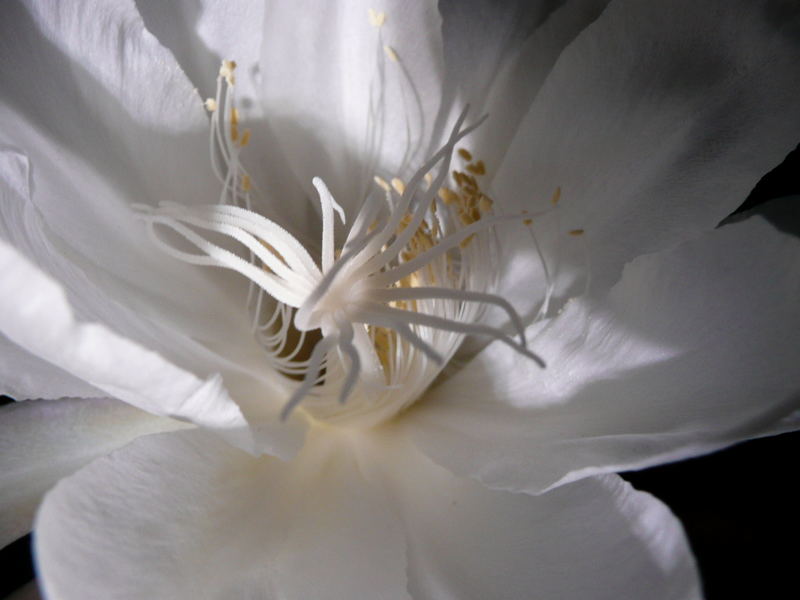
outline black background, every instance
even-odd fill
[[[800,495],[798,484],[798,458],[800,454],[800,432],[746,442],[714,454],[622,475],[638,489],[648,491],[666,503],[683,523],[699,564],[707,600],[727,600],[740,598],[777,600],[800,598],[800,585],[797,574],[800,563]],[[800,193],[800,149],[795,149],[781,165],[761,180],[738,212],[761,208],[770,199]],[[33,577],[29,535],[0,551],[0,598],[5,597]],[[800,198],[797,206],[777,217],[776,225],[800,235]]]

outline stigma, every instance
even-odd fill
[[[204,102],[210,117],[210,164],[221,185],[216,204],[187,206],[173,202],[137,207],[153,242],[167,254],[191,265],[222,267],[240,273],[249,283],[247,306],[252,330],[270,366],[286,376],[292,390],[281,411],[284,419],[296,409],[322,421],[370,426],[386,420],[418,399],[454,355],[465,336],[484,336],[508,345],[542,368],[546,363],[528,347],[521,318],[507,301],[493,293],[497,253],[495,228],[504,223],[529,221],[535,214],[500,215],[495,212],[493,200],[480,188],[486,165],[458,143],[483,123],[485,117],[467,125],[468,106],[457,118],[442,146],[406,179],[376,174],[356,213],[348,216],[322,178],[312,178],[322,227],[318,247],[308,249],[278,223],[253,211],[252,195],[258,193],[240,158],[252,135],[242,125],[235,97],[235,62],[223,61],[217,80],[216,96]],[[514,336],[482,322],[482,315],[490,307],[504,312]],[[165,230],[182,237],[194,251],[177,247]],[[336,237],[337,219],[346,233]],[[384,19],[377,14],[371,17],[377,27]]]

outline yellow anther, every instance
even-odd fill
[[[235,81],[234,72],[237,66],[235,61],[223,60],[219,72],[220,76],[224,77],[229,86],[234,85]]]
[[[561,195],[561,190],[560,186],[558,187],[557,187],[551,199],[551,203],[553,206],[557,205],[560,199]]]
[[[207,111],[212,112],[216,111],[218,107],[217,101],[213,98],[209,98],[205,100],[204,105]]]
[[[523,224],[527,225],[531,225],[533,223],[533,219],[529,218],[523,220]],[[526,214],[529,212],[526,210],[521,210],[522,214]]]
[[[459,245],[461,249],[463,249],[467,248],[474,238],[476,234],[471,234],[471,235],[464,239]]]
[[[488,196],[481,194],[478,205],[480,211],[484,213],[489,212],[492,208],[493,202]]]
[[[407,213],[401,220],[398,226],[398,233],[402,232],[410,224],[413,219],[413,215],[411,213]]]
[[[486,172],[484,161],[480,160],[473,164],[472,163],[467,165],[467,170],[476,175],[484,175]]]
[[[470,161],[472,160],[472,156],[470,152],[465,149],[462,148],[457,150],[460,157],[464,159],[466,161]]]
[[[433,180],[433,175],[429,172],[424,175],[424,180],[426,183],[429,189],[431,184]]]
[[[569,235],[576,236],[580,236],[584,234],[584,229],[576,229],[568,231]]]
[[[439,188],[438,194],[441,199],[447,205],[457,202],[459,198],[458,194],[446,187]]]
[[[385,23],[386,17],[385,12],[379,12],[372,8],[368,8],[368,16],[370,25],[374,27],[379,28]]]
[[[235,142],[238,138],[238,127],[236,123],[232,122],[231,123],[230,129],[231,135],[231,140]]]
[[[234,107],[231,111],[231,117],[230,115],[231,123],[236,126],[239,122],[239,113],[238,109]]]
[[[244,175],[242,176],[241,185],[241,189],[246,192],[251,190],[251,180],[249,176],[248,175]]]
[[[391,46],[385,45],[383,47],[385,53],[390,60],[394,62],[398,62],[399,60],[398,54],[396,52]]]
[[[459,218],[461,222],[464,226],[468,226],[474,223],[475,221],[469,213],[465,212],[460,212],[459,214]]]
[[[242,136],[240,142],[240,146],[243,147],[247,146],[249,143],[251,135],[251,131],[250,129],[246,129],[242,134]]]
[[[375,183],[385,191],[388,192],[391,190],[390,186],[384,179],[379,176],[375,175],[374,178]]]
[[[400,195],[404,194],[405,189],[405,185],[403,181],[396,177],[391,180],[391,185],[394,190]]]

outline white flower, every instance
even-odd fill
[[[790,150],[800,129],[797,12],[768,2],[643,3],[632,0],[523,3],[498,11],[488,3],[406,4],[316,3],[175,3],[84,0],[66,3],[4,2],[0,22],[3,86],[0,92],[0,319],[3,392],[25,401],[3,408],[0,423],[0,543],[25,534],[46,491],[35,525],[40,580],[50,598],[695,598],[701,591],[682,528],[663,504],[623,483],[613,472],[681,458],[796,426],[799,350],[790,333],[798,327],[799,243],[756,217],[714,230],[761,176]],[[479,171],[486,201],[460,222],[456,185],[440,167],[451,160]],[[218,181],[209,159],[206,87],[221,56],[239,61],[224,64],[219,90],[237,89],[240,115],[223,95],[209,103]],[[329,352],[306,360],[280,345],[305,347],[291,336],[318,328]],[[467,101],[472,115],[491,115],[461,143],[474,153],[453,154]],[[499,330],[518,313],[527,322],[523,343]],[[233,237],[251,245],[243,261],[220,251]],[[352,223],[350,246],[332,223],[337,209]],[[449,186],[436,210],[420,201]],[[499,225],[500,214],[522,221],[541,213],[536,223]],[[501,340],[468,338],[479,326]],[[450,234],[460,236],[449,254],[442,251]],[[187,259],[240,271],[185,265]]]

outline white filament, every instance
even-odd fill
[[[318,264],[298,240],[278,224],[251,210],[250,179],[238,158],[244,145],[238,141],[232,66],[219,75],[210,128],[211,166],[222,186],[218,205],[189,207],[166,201],[155,207],[137,206],[154,242],[168,255],[191,264],[220,267],[238,272],[250,282],[248,303],[253,313],[252,329],[275,367],[287,375],[303,377],[281,412],[284,419],[307,397],[325,398],[328,386],[338,385],[338,400],[341,405],[359,389],[392,395],[405,382],[415,394],[422,382],[432,380],[430,363],[440,369],[464,335],[478,334],[497,339],[544,367],[542,359],[528,349],[521,318],[507,301],[484,290],[493,270],[487,264],[485,248],[460,249],[457,273],[451,273],[450,251],[475,235],[528,215],[487,216],[465,226],[449,225],[440,208],[431,216],[437,193],[447,177],[456,143],[484,121],[462,128],[468,108],[458,117],[446,143],[419,168],[405,186],[395,185],[396,197],[387,185],[384,202],[369,196],[354,219],[338,259],[335,250],[334,212],[345,224],[345,213],[323,181],[316,176],[312,181],[319,197],[322,222],[321,250]],[[519,335],[518,343],[497,328],[475,322],[482,308],[492,305],[504,310]],[[425,222],[431,224],[441,235],[431,247],[407,260],[401,256]],[[161,228],[174,232],[194,247],[198,253],[182,251],[157,232]],[[307,359],[298,359],[309,332],[319,328],[322,336]],[[227,240],[243,251],[245,257],[204,237],[204,231]],[[416,287],[397,287],[399,282],[413,276],[420,279]],[[288,343],[291,326],[300,332],[292,348]],[[412,301],[414,310],[399,309],[392,305]],[[452,286],[432,285],[434,279]]]

